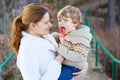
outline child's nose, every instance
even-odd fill
[[[64,24],[64,22],[65,21],[61,20],[60,25]]]

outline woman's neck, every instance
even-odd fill
[[[43,35],[35,33],[32,31],[26,31],[27,33],[36,37],[40,38],[44,38]]]

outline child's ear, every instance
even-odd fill
[[[76,27],[80,24],[78,22],[74,22],[74,26]]]

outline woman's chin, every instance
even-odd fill
[[[48,32],[43,35],[46,35],[51,34]]]

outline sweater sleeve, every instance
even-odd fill
[[[25,54],[19,55],[18,62],[17,64],[18,68],[19,68],[24,80],[57,80],[60,74],[61,70],[61,64],[56,61],[57,60],[52,59],[49,63],[46,69],[46,71],[43,75],[40,70],[40,64],[42,63],[39,63],[38,56],[34,54],[37,52],[38,52],[34,47],[31,51],[30,49],[25,49],[24,53],[28,53],[30,54]],[[39,57],[40,59],[41,57],[43,61],[42,61],[44,64],[45,59],[40,56]],[[44,54],[44,51],[41,52]]]
[[[84,56],[82,53],[73,51],[68,49],[68,48],[63,45],[60,44],[58,49],[58,53],[65,57],[65,59],[73,62],[79,62],[80,59],[86,61],[87,57],[88,56]],[[86,52],[86,54],[87,54],[87,53]]]

